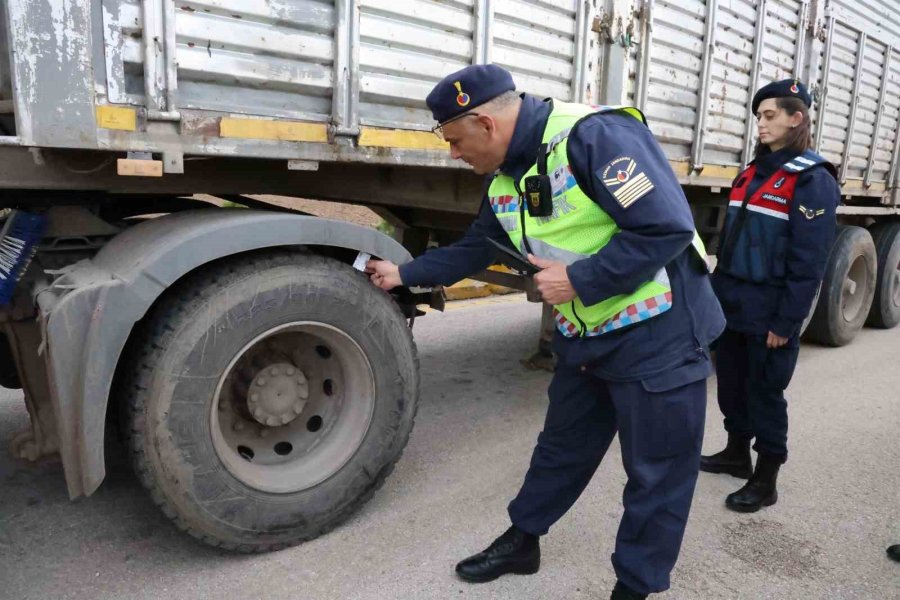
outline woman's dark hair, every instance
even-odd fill
[[[792,97],[780,97],[775,99],[777,107],[785,110],[788,115],[793,115],[799,112],[803,115],[803,120],[799,125],[788,132],[785,147],[783,148],[793,150],[797,155],[801,154],[808,149],[812,148],[813,144],[811,132],[811,126],[808,108],[804,102],[798,98]],[[771,152],[768,145],[760,143],[758,139],[754,151],[754,157]]]

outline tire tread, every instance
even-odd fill
[[[241,259],[204,268],[169,290],[152,309],[129,343],[121,391],[126,413],[125,435],[133,469],[141,483],[149,492],[152,500],[176,527],[206,545],[233,552],[249,554],[276,551],[319,537],[343,523],[380,489],[400,459],[415,421],[418,405],[414,398],[409,426],[403,431],[393,430],[391,444],[400,446],[392,460],[374,475],[366,473],[368,480],[364,489],[353,498],[349,497],[356,488],[346,489],[342,497],[333,504],[341,507],[329,514],[303,534],[291,540],[268,543],[237,543],[216,538],[203,531],[181,515],[173,504],[167,499],[153,473],[153,467],[145,451],[146,423],[142,416],[150,393],[154,367],[178,330],[169,324],[188,314],[188,307],[211,297],[220,289],[245,276],[288,264],[295,265],[300,256],[307,266],[318,266],[333,271],[344,269],[346,275],[357,274],[352,268],[335,260],[309,253],[280,251],[263,254],[250,255]],[[404,327],[412,355],[412,387],[417,390],[419,385],[419,358],[411,330]],[[390,301],[396,318],[406,320],[397,303]]]

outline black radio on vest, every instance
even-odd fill
[[[528,212],[531,217],[548,217],[552,215],[553,205],[551,180],[547,173],[547,144],[542,144],[539,148],[538,153],[540,158],[538,162],[538,175],[532,176],[525,179],[525,200],[527,204]]]

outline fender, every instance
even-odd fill
[[[104,438],[108,400],[114,374],[135,323],[142,318],[161,294],[183,276],[212,261],[251,250],[303,245],[319,245],[351,249],[402,264],[413,258],[400,243],[376,230],[348,223],[310,216],[241,209],[196,210],[164,216],[135,226],[114,238],[92,258],[72,265],[37,297],[44,331],[44,353],[60,442],[60,451],[70,498],[93,493],[105,477]]]

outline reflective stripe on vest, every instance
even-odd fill
[[[488,192],[490,204],[496,216],[513,243],[524,253],[530,251],[540,258],[558,261],[568,265],[596,254],[619,230],[613,219],[579,187],[571,171],[566,152],[568,135],[577,122],[592,114],[620,111],[646,123],[642,113],[638,109],[627,107],[602,107],[555,102],[543,134],[542,143],[547,144],[547,165],[553,196],[552,214],[548,217],[531,217],[526,211],[513,179],[501,173],[494,177]],[[615,296],[586,307],[579,299],[553,308],[558,328],[565,336],[596,336],[649,319],[672,307],[672,295],[668,277],[664,267],[655,276],[632,293]],[[699,236],[695,233],[693,243],[698,255],[706,262],[706,253]],[[523,178],[537,174],[536,163]],[[519,230],[523,222],[525,231]]]
[[[783,220],[789,220],[789,214],[799,174],[783,168],[778,170],[757,189],[746,203],[746,210],[763,214]],[[749,182],[753,180],[756,173],[756,165],[751,165],[739,178],[740,185],[734,186],[729,197],[729,208],[740,208],[744,206]]]

